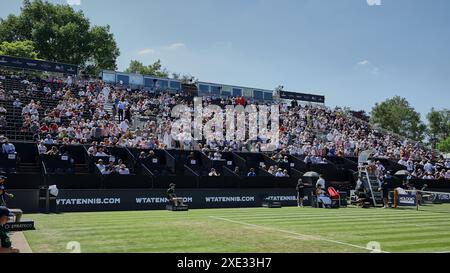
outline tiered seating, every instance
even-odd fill
[[[275,153],[266,154],[245,152],[247,148],[230,152],[231,148],[220,150],[227,147],[208,148],[205,140],[202,144],[207,150],[188,151],[180,150],[179,146],[165,149],[161,148],[153,150],[155,155],[145,158],[140,158],[141,151],[148,153],[151,149],[141,149],[135,147],[150,147],[135,142],[137,134],[134,130],[119,134],[111,134],[106,137],[98,137],[99,142],[105,141],[109,156],[102,158],[106,165],[111,161],[125,164],[132,174],[155,177],[188,176],[194,179],[208,176],[213,168],[222,176],[233,177],[245,177],[252,168],[259,177],[274,178],[273,169],[285,171],[287,178],[298,178],[310,170],[323,174],[327,180],[342,181],[352,181],[354,173],[357,169],[357,158],[351,157],[337,156],[339,149],[346,146],[342,143],[351,138],[356,141],[360,139],[378,139],[369,145],[380,146],[383,136],[373,131],[370,125],[351,121],[342,116],[336,111],[312,107],[298,108],[292,107],[284,112],[281,127],[292,134],[288,137],[284,135],[283,149],[277,153],[283,154],[283,160],[274,159]],[[12,99],[0,101],[7,110],[6,116],[7,124],[0,132],[11,140],[20,141],[32,141],[43,138],[43,134],[39,135],[28,130],[22,130],[23,125],[22,108],[14,108],[13,103],[16,98],[25,106],[33,100],[40,103],[39,116],[41,125],[46,109],[54,109],[63,99],[47,95],[42,92],[43,86],[49,86],[54,92],[64,87],[61,83],[48,82],[40,80],[31,81],[37,86],[38,91],[30,92],[30,85],[23,84],[20,79],[8,78],[2,81],[2,87]],[[69,150],[67,154],[49,155],[41,155],[35,159],[20,160],[24,154],[19,152],[15,163],[10,159],[0,159],[1,167],[14,167],[20,172],[39,172],[40,167],[46,175],[61,174],[99,174],[95,164],[101,158],[87,154],[90,144],[85,145],[72,138],[67,143],[74,141],[77,145],[66,145]],[[155,124],[145,123],[147,131],[147,143],[155,138],[159,146],[164,141],[157,131],[161,126],[158,122],[171,112],[166,110],[179,103],[190,104],[196,90],[195,85],[183,85],[183,96],[153,94],[149,95],[143,92],[130,93],[120,89],[112,91],[116,97],[107,102],[112,105],[114,100],[126,98],[132,107],[136,107],[134,115],[146,113],[154,120]],[[83,118],[94,120],[105,126],[119,127],[118,122],[113,119],[103,118],[94,119],[93,108],[102,106],[104,98],[100,96],[103,86],[100,82],[91,85],[91,99],[101,99],[102,103],[94,104],[84,104]],[[394,173],[405,168],[393,159],[381,158],[380,160],[387,170]],[[322,160],[320,164],[308,163],[305,157],[313,154]],[[210,153],[214,153],[214,149],[219,149],[222,155],[222,159],[212,159]],[[400,147],[400,141],[394,140],[386,147],[394,150]],[[223,106],[234,100],[217,99],[212,101]],[[61,117],[60,125],[69,125],[71,118]],[[357,154],[359,150],[346,148],[345,155]],[[77,88],[72,87],[72,98],[79,99]],[[291,152],[290,142],[302,153]],[[125,146],[112,144],[114,137],[119,139],[114,143],[126,142]],[[329,154],[327,145],[333,146],[334,152]],[[392,155],[387,153],[380,149],[381,156]],[[351,135],[358,130],[358,136]],[[60,149],[62,145],[55,145]],[[328,139],[330,133],[332,140]],[[296,121],[290,124],[290,120]],[[54,140],[56,135],[52,134]],[[86,143],[91,143],[91,139]]]

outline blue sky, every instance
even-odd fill
[[[406,97],[415,108],[422,113],[422,118],[432,108],[450,108],[450,1],[446,0],[225,0],[218,1],[210,0],[67,0],[79,5],[73,5],[77,9],[82,9],[94,24],[110,24],[122,53],[118,61],[119,70],[124,70],[133,58],[148,64],[160,58],[169,71],[191,74],[203,81],[271,89],[281,84],[290,91],[325,94],[328,106],[344,106],[369,111],[373,105],[395,95]],[[0,17],[19,12],[22,0],[0,0]],[[65,3],[66,0],[52,0],[56,3]]]

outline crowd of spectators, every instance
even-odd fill
[[[430,180],[435,180],[450,179],[450,159],[446,159],[445,160],[443,156],[439,156],[438,160],[433,163],[432,161],[427,159],[423,159],[420,161],[414,161],[413,159],[405,157],[402,158],[397,162],[401,165],[405,166],[409,174],[408,178],[416,178]]]
[[[106,163],[102,160],[104,159],[99,159],[96,164],[96,166],[99,172],[103,175],[112,175],[116,174],[121,175],[130,175],[130,171],[125,164],[122,163],[120,159],[119,159],[117,164],[116,164],[112,161],[108,162],[110,163]]]
[[[171,130],[174,120],[171,116],[172,108],[176,105],[182,105],[193,108],[193,98],[182,92],[175,94],[164,92],[152,92],[145,90],[133,90],[120,86],[109,85],[99,80],[90,81],[69,78],[48,80],[44,83],[23,79],[22,83],[26,92],[31,94],[37,92],[52,100],[57,101],[57,107],[44,109],[40,101],[32,100],[26,104],[17,99],[13,106],[21,110],[23,121],[22,130],[35,133],[37,139],[45,144],[80,144],[101,143],[106,147],[114,146],[147,149],[171,149],[198,150],[203,152],[212,160],[222,160],[222,153],[231,151],[248,152],[260,152],[265,140],[232,141],[208,139],[201,141],[186,140],[181,142],[172,139]],[[419,143],[414,143],[400,138],[392,134],[379,132],[364,121],[350,117],[338,108],[332,109],[317,105],[293,105],[280,102],[280,142],[277,147],[278,152],[271,158],[278,163],[287,163],[289,154],[301,157],[306,164],[327,164],[325,156],[337,156],[356,157],[362,151],[370,149],[374,151],[374,157],[393,159],[406,166],[413,177],[428,178],[448,178],[448,163]],[[206,97],[203,102],[204,107],[214,103],[224,108],[227,105],[246,105],[253,102],[240,97],[236,98],[218,99]],[[277,176],[287,175],[285,171],[272,166],[266,170]],[[135,117],[145,117],[147,121],[137,126],[133,123]],[[0,104],[0,127],[3,122],[1,116],[5,109]],[[9,95],[0,87],[0,98]],[[179,134],[188,134],[190,130],[182,130]],[[204,117],[203,124],[211,119]],[[433,165],[432,169],[427,162]]]

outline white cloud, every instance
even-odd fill
[[[363,60],[359,62],[358,65],[363,65],[361,66],[368,65],[371,63],[367,60]]]
[[[77,6],[81,5],[81,0],[67,0],[67,3],[68,5]]]
[[[166,47],[168,49],[175,50],[180,48],[184,48],[185,46],[185,44],[183,43],[174,43]]]
[[[379,67],[376,66],[369,61],[370,60],[365,59],[365,60],[360,61],[357,63],[357,67],[363,68],[371,73],[375,75],[379,73]]]
[[[382,5],[382,0],[366,0],[368,5],[371,6],[378,6]]]
[[[150,48],[145,48],[147,49],[143,49],[138,52],[139,55],[145,55],[154,54],[156,51],[154,49]]]

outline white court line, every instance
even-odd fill
[[[224,218],[212,216],[209,216],[210,218],[238,224],[257,228],[262,229],[270,230],[288,234],[303,238],[308,237],[312,239],[324,241],[336,244],[344,245],[360,249],[369,250],[367,251],[371,251],[373,250],[366,247],[361,246],[333,240],[323,238],[299,233],[283,230],[252,224],[244,222],[232,220]],[[390,253],[385,251],[379,250],[380,253]]]

